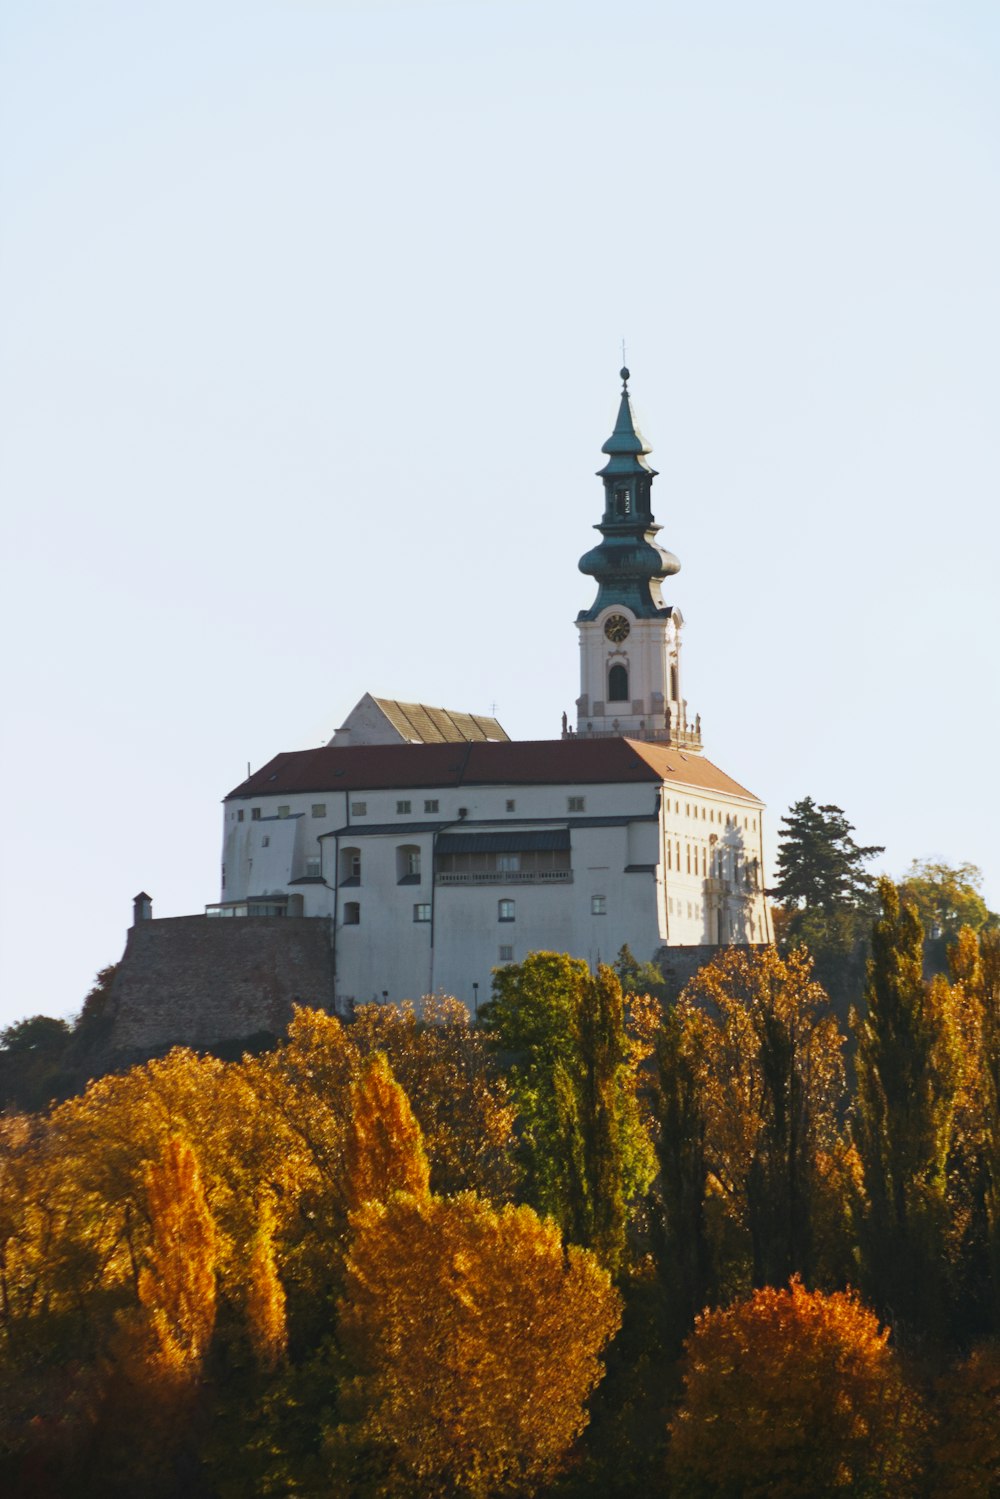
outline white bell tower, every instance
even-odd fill
[[[580,560],[580,570],[598,580],[598,594],[592,606],[577,617],[581,651],[581,691],[577,703],[577,737],[628,737],[672,743],[692,751],[701,751],[700,717],[689,723],[681,676],[682,613],[663,601],[659,584],[681,568],[678,558],[655,543],[658,527],[651,511],[651,486],[656,472],[644,461],[650,450],[637,428],[628,390],[629,370],[623,367],[620,406],[615,430],[602,449],[609,461],[599,473],[605,488],[605,510],[598,527],[603,540]]]

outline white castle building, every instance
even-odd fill
[[[512,743],[494,719],[365,696],[325,748],[281,753],[230,793],[224,803],[222,893],[211,917],[326,917],[330,932],[336,1008],[383,997],[395,1001],[443,990],[471,1003],[489,998],[492,969],[540,949],[565,951],[592,962],[611,961],[625,942],[642,961],[667,949],[768,942],[772,937],[763,889],[763,804],[703,755],[700,720],[689,721],[681,684],[681,613],[662,598],[661,583],[681,567],[676,557],[656,546],[647,446],[636,428],[625,371],[615,431],[604,445],[602,540],[579,564],[599,584],[593,604],[579,615],[581,687],[575,728],[564,719],[561,739]]]

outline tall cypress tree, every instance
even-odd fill
[[[520,965],[508,965],[495,972],[493,1000],[483,1017],[499,1048],[512,1055],[511,1081],[520,1116],[527,1185],[534,1206],[555,1218],[569,1241],[595,1250],[605,1267],[617,1274],[623,1264],[628,1203],[645,1193],[653,1174],[653,1154],[636,1102],[637,1065],[626,1033],[624,1001],[617,975],[603,964],[593,976],[584,961],[553,953],[534,953]]]
[[[947,983],[923,981],[923,929],[915,908],[900,903],[899,892],[888,878],[878,882],[883,916],[874,924],[863,1014],[852,1017],[857,1039],[857,1099],[855,1138],[864,1171],[864,1198],[859,1210],[862,1247],[870,1292],[884,1315],[905,1331],[940,1335],[945,1327],[946,1170],[960,1070],[957,1039],[950,1009]]]

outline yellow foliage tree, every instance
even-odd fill
[[[215,1223],[207,1205],[195,1154],[187,1143],[175,1135],[167,1140],[161,1160],[147,1168],[147,1187],[152,1236],[147,1262],[139,1275],[138,1298],[145,1311],[151,1342],[150,1358],[153,1369],[169,1381],[184,1384],[193,1383],[199,1375],[215,1328],[217,1239]]]
[[[513,1125],[516,1112],[506,1079],[501,1073],[483,1032],[471,1027],[468,1009],[453,997],[426,996],[419,1017],[411,1003],[398,1006],[374,1004],[359,1006],[350,1037],[361,1053],[384,1052],[394,1075],[405,1091],[422,1131],[431,1170],[432,1189],[445,1195],[471,1189],[497,1203],[510,1200],[515,1184]]]
[[[429,1168],[419,1125],[415,1119],[405,1092],[395,1080],[384,1054],[376,1053],[366,1060],[360,1079],[350,1087],[345,1143],[345,1193],[349,1208],[353,1210],[368,1202],[385,1202],[396,1192],[405,1192],[417,1197],[426,1197],[429,1189]]]
[[[704,1153],[711,1197],[724,1205],[724,1213],[749,1239],[754,1284],[784,1283],[793,1271],[812,1276],[829,1251],[817,1241],[816,1229],[821,1217],[829,1220],[832,1212],[825,1199],[834,1176],[824,1167],[842,1154],[837,1121],[844,1091],[843,1039],[824,989],[813,978],[811,957],[803,947],[783,956],[773,947],[749,951],[727,950],[703,968],[685,988],[675,1021],[692,1039],[687,1051],[695,1056],[699,1107],[704,1117]]]
[[[885,1331],[854,1294],[809,1292],[794,1278],[786,1289],[765,1288],[730,1309],[702,1313],[688,1342],[683,1400],[670,1426],[670,1494],[692,1499],[806,1499],[835,1494],[911,1494],[917,1471],[915,1449],[924,1425],[919,1405],[901,1377]]]
[[[268,1373],[273,1372],[284,1359],[287,1349],[286,1297],[276,1266],[273,1234],[274,1228],[274,1212],[271,1200],[267,1197],[259,1211],[257,1231],[252,1244],[246,1299],[247,1320],[251,1343],[260,1368]]]
[[[620,1298],[590,1252],[564,1246],[556,1226],[525,1207],[496,1210],[470,1193],[447,1199],[398,1194],[388,1202],[370,1202],[356,1212],[339,1325],[343,1342],[360,1372],[349,1388],[347,1405],[357,1413],[358,1425],[340,1438],[369,1443],[391,1454],[397,1469],[392,1493],[486,1496],[506,1487],[525,1494],[553,1473],[587,1421],[584,1402],[602,1374],[598,1355],[620,1324]]]

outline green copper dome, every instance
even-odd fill
[[[644,459],[651,450],[637,428],[628,389],[629,369],[623,368],[620,374],[623,382],[618,416],[613,433],[603,445],[602,452],[609,456],[607,464],[597,472],[605,487],[605,508],[602,520],[595,528],[601,532],[602,541],[579,560],[580,571],[598,580],[598,594],[591,608],[579,613],[578,620],[594,619],[609,605],[625,605],[639,618],[655,617],[669,610],[660,593],[660,582],[680,569],[679,559],[654,543],[659,528],[651,511],[651,488],[656,472]]]

